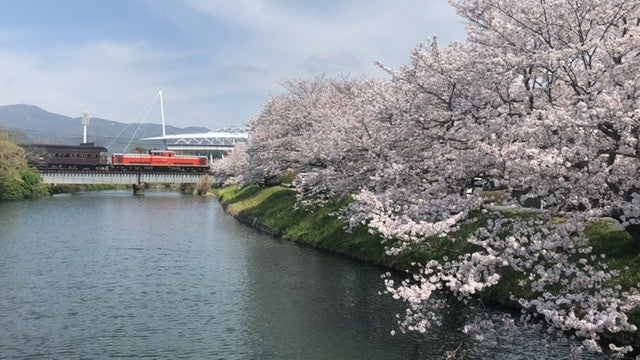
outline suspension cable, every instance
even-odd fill
[[[194,114],[207,121],[211,123],[212,123],[218,127],[223,127],[221,124],[206,116],[200,113],[186,104],[174,98],[169,96],[169,97],[164,94],[165,98],[169,98],[172,101],[180,105]]]
[[[145,119],[148,114],[149,114],[150,110],[153,106],[157,100],[158,96],[157,93],[144,107],[137,112],[133,118],[134,121],[142,112],[146,110]],[[105,147],[109,148],[112,146],[115,141],[120,139],[120,135],[133,123],[127,123],[127,124],[114,138],[112,142],[108,145]],[[133,139],[132,137],[125,148],[125,152],[126,150]],[[134,133],[134,135],[137,131],[137,129]],[[139,124],[138,129],[140,126]]]

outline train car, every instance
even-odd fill
[[[25,149],[28,164],[39,169],[107,169],[109,165],[108,151],[105,147],[95,146],[92,142],[78,145],[33,144],[23,145]]]
[[[123,169],[163,170],[176,171],[189,171],[204,172],[209,169],[209,162],[207,157],[203,156],[196,156],[176,155],[175,152],[166,150],[149,150],[147,154],[112,154],[111,159],[111,165],[114,170]]]

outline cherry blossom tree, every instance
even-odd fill
[[[391,94],[388,98],[380,116],[393,125],[392,140],[388,142],[384,160],[378,164],[377,172],[355,198],[353,222],[367,223],[383,235],[400,240],[405,245],[455,229],[456,224],[467,216],[468,212],[479,207],[482,203],[478,194],[467,193],[474,178],[481,176],[495,176],[496,160],[483,140],[494,135],[488,131],[486,98],[476,97],[483,89],[473,81],[469,68],[481,73],[473,47],[457,44],[441,49],[435,39],[429,46],[421,45],[411,53],[411,64],[398,69],[386,69],[392,76]]]
[[[321,75],[311,80],[292,80],[284,83],[286,92],[269,100],[261,114],[251,123],[251,136],[247,150],[249,165],[252,173],[246,179],[253,182],[263,182],[287,171],[314,174],[315,186],[307,189],[310,193],[302,195],[308,198],[326,198],[330,196],[343,196],[353,193],[364,186],[380,163],[381,150],[386,142],[388,132],[381,129],[389,126],[375,118],[378,95],[384,93],[380,88],[386,85],[370,79],[354,78],[328,79]]]
[[[452,55],[446,59],[452,64],[472,53],[474,58],[465,65],[473,94],[458,94],[425,84],[434,75],[424,72],[420,57],[433,64],[434,54],[445,53],[433,47],[428,55],[420,48],[413,53],[411,65],[392,72],[395,81],[414,86],[413,94],[454,95],[465,107],[450,109],[450,113],[465,130],[453,130],[463,135],[464,143],[472,145],[491,158],[490,163],[485,163],[508,190],[522,190],[526,195],[512,199],[515,203],[531,196],[541,199],[546,209],[533,220],[523,217],[491,221],[468,240],[482,249],[453,259],[434,260],[420,269],[413,279],[398,286],[388,279],[388,291],[407,302],[409,310],[403,324],[407,329],[425,331],[433,316],[426,304],[434,291],[445,287],[463,299],[497,283],[506,269],[527,275],[520,284],[532,290],[529,299],[513,297],[527,310],[533,310],[557,329],[574,332],[585,339],[585,346],[595,349],[601,334],[637,330],[628,321],[626,313],[639,304],[638,291],[625,292],[604,285],[618,274],[607,268],[591,250],[584,233],[585,224],[596,217],[613,216],[637,239],[638,209],[638,165],[637,74],[632,69],[637,68],[638,1],[546,1],[534,2],[488,1],[454,1],[454,5],[469,22],[469,50],[465,54],[454,50],[458,45],[449,46]],[[430,218],[417,209],[392,207],[398,200],[388,201],[373,192],[362,192],[356,204],[370,226],[390,238],[397,237],[411,243],[428,240],[428,235],[441,235],[463,218],[455,215],[474,208],[476,203],[466,202],[456,210],[450,198],[435,212],[444,213],[446,219]],[[470,153],[464,153],[454,164],[463,166]],[[439,171],[445,183],[455,183],[448,173]],[[611,349],[625,353],[629,348],[610,345]],[[425,204],[434,205],[432,197],[423,200]],[[552,221],[557,217],[563,218],[562,224]],[[450,71],[445,78],[457,79]],[[408,191],[402,198],[416,195]]]
[[[242,142],[235,145],[233,149],[228,154],[222,158],[217,160],[212,163],[212,172],[214,175],[214,182],[225,186],[229,185],[242,184],[245,182],[244,176],[249,173],[249,167],[247,155],[247,143]]]
[[[638,119],[638,78],[637,74],[639,43],[638,35],[639,3],[635,1],[545,1],[538,3],[515,3],[507,1],[453,1],[454,5],[469,22],[469,40],[484,49],[488,59],[499,59],[512,74],[512,85],[504,89],[512,94],[506,103],[508,109],[518,121],[512,130],[515,141],[502,147],[503,157],[515,159],[509,168],[513,174],[509,179],[511,186],[530,190],[530,196],[543,197],[547,207],[559,211],[586,210],[598,215],[612,215],[620,220],[635,238],[640,240],[638,231],[637,181],[640,131]]]
[[[527,298],[513,293],[511,300],[521,305],[526,315],[535,313],[560,332],[570,331],[584,339],[584,346],[597,350],[603,334],[637,330],[626,316],[640,301],[638,291],[609,286],[618,273],[606,267],[601,254],[594,254],[584,231],[589,222],[609,216],[640,241],[640,160],[639,81],[640,0],[557,0],[532,2],[501,0],[450,0],[468,24],[468,41],[441,47],[436,39],[412,49],[409,64],[393,69],[380,65],[392,77],[387,83],[363,78],[292,80],[284,82],[285,93],[271,98],[251,125],[249,145],[237,153],[238,160],[221,163],[229,174],[241,173],[242,181],[264,183],[288,170],[316,174],[314,186],[302,192],[302,197],[321,198],[352,195],[353,200],[345,214],[351,225],[363,224],[388,240],[390,254],[397,254],[412,246],[431,247],[434,239],[452,232],[465,222],[475,221],[482,226],[467,239],[475,251],[451,255],[416,266],[413,276],[400,284],[386,277],[387,291],[407,303],[407,315],[401,320],[402,330],[427,331],[442,304],[432,294],[446,288],[464,302],[502,281],[505,273],[516,274]],[[478,179],[505,190],[505,205],[520,205],[534,197],[544,209],[534,215],[508,216],[486,205],[480,191],[469,191]],[[623,354],[629,347],[611,344],[609,348]]]
[[[323,76],[308,80],[290,80],[283,83],[286,91],[282,94],[271,98],[266,104],[259,116],[251,122],[250,127],[251,136],[247,150],[251,171],[251,178],[257,182],[267,182],[288,170],[305,171],[312,161],[309,153],[304,151],[303,146],[318,124],[323,119],[316,115],[321,111],[326,91],[326,81]]]

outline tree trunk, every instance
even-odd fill
[[[640,224],[631,224],[633,225],[628,225],[625,229],[631,236],[634,241],[639,243],[640,246]]]

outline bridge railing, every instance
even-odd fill
[[[141,182],[148,183],[196,183],[203,179],[205,175],[201,174],[176,173],[132,172],[116,172],[94,171],[72,171],[40,170],[43,183],[54,184],[132,184]]]

